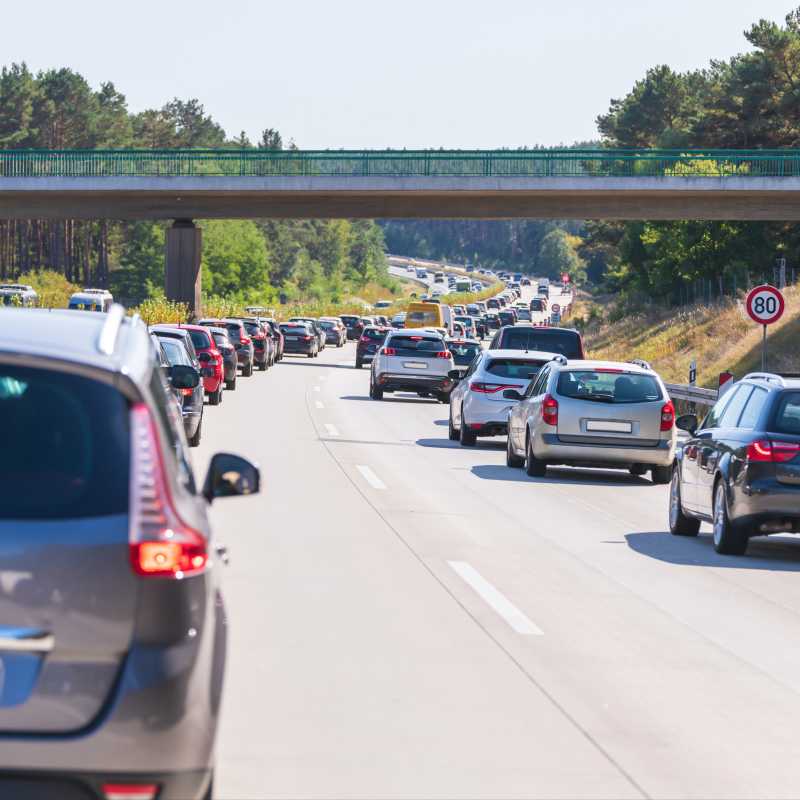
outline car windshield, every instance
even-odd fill
[[[126,513],[128,506],[130,446],[128,407],[125,398],[113,386],[76,375],[21,366],[0,365],[0,417],[3,421],[3,451],[12,456],[0,460],[0,519],[73,519]],[[15,546],[9,541],[5,557],[10,570]]]
[[[533,327],[514,327],[504,332],[501,345],[502,349],[525,350],[536,350],[562,354],[569,358],[581,358],[579,346],[580,340],[577,332]]]
[[[438,338],[410,335],[404,335],[400,336],[394,336],[386,343],[386,347],[395,349],[398,355],[414,355],[426,357],[433,357],[436,353],[445,351],[447,349],[442,338]]]
[[[527,359],[505,358],[497,358],[490,361],[485,368],[488,373],[501,377],[524,379],[526,380],[534,378],[543,364],[548,362],[544,359]]]
[[[557,386],[557,393],[564,397],[611,403],[636,403],[662,401],[662,393],[656,378],[650,375],[624,372],[620,369],[597,369],[566,370],[560,374]]]
[[[800,392],[790,392],[784,394],[780,399],[777,409],[775,424],[772,426],[775,432],[800,436]]]
[[[454,362],[458,366],[470,365],[481,350],[480,345],[471,343],[449,343],[448,348],[453,356]]]

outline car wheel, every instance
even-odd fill
[[[418,396],[422,398],[426,398],[430,397],[430,393],[427,391],[419,391],[421,392],[417,392]]]
[[[507,437],[506,463],[509,468],[520,468],[524,465],[525,461],[524,457],[520,457],[513,451],[510,433]]]
[[[670,484],[672,471],[670,466],[658,466],[656,467],[652,467],[650,471],[653,484],[660,485]]]
[[[221,386],[214,392],[209,394],[209,405],[216,406],[220,404],[222,397],[222,388]]]
[[[251,377],[253,373],[253,363],[251,362],[247,365],[248,366],[244,368],[242,373],[243,377]]]
[[[189,438],[189,445],[192,447],[198,447],[201,441],[202,431],[202,414],[196,430],[194,434]]]
[[[314,355],[313,351],[310,351],[307,355],[308,358],[313,358],[314,356]]]
[[[371,382],[370,387],[370,395],[371,399],[376,400],[383,400],[383,390],[375,386]]]
[[[204,795],[203,800],[213,800],[214,794],[214,776],[213,771],[211,777],[207,790]]]
[[[630,465],[629,470],[630,474],[634,476],[643,476],[647,471],[646,466],[639,464],[635,464],[631,466]]]
[[[268,367],[268,365],[266,361],[259,363],[259,370],[262,371],[266,371]]]
[[[700,528],[700,520],[687,516],[684,512],[682,507],[679,469],[677,466],[673,469],[670,487],[669,524],[671,534],[682,536],[697,536]]]
[[[728,517],[725,486],[721,478],[715,486],[713,512],[713,540],[715,551],[721,554],[743,555],[747,549],[748,539],[746,532],[740,527],[733,524]]]
[[[460,441],[460,431],[454,427],[452,417],[452,407],[448,417],[448,432],[449,440],[454,441]]]
[[[461,415],[460,442],[462,446],[473,447],[477,444],[477,436],[468,426],[464,418],[463,406],[462,408]]]
[[[356,360],[355,364],[355,368],[357,369],[361,369],[363,365],[363,362],[360,360]]]
[[[235,377],[231,380],[226,380],[225,385],[227,390],[234,391],[236,388],[236,377]]]
[[[547,467],[545,462],[535,457],[533,451],[532,438],[528,437],[526,448],[525,468],[528,475],[532,477],[544,477],[546,474]]]

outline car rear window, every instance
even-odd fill
[[[220,334],[214,333],[213,336],[215,343],[219,346],[225,346],[229,347],[231,343],[227,335]]]
[[[447,349],[442,338],[438,338],[417,336],[411,335],[403,336],[393,336],[390,340],[386,342],[386,346],[395,349],[398,355],[414,355],[426,357],[433,357],[437,352],[441,352]]]
[[[191,366],[191,362],[185,349],[177,340],[159,337],[161,343],[168,360],[171,366],[178,365],[187,365]]]
[[[504,331],[500,348],[518,350],[534,350],[562,354],[569,358],[582,358],[580,347],[580,338],[577,332],[562,330],[548,330],[544,328],[533,328],[515,327]]]
[[[777,407],[775,423],[772,427],[775,432],[793,435],[800,435],[800,392],[790,392],[782,395],[778,403]]]
[[[207,333],[193,330],[189,332],[193,344],[196,350],[199,349],[209,348],[211,344]]]
[[[71,519],[127,513],[129,485],[129,433],[128,406],[124,397],[111,386],[82,376],[21,366],[0,365],[0,418],[3,424],[2,439],[5,457],[0,460],[0,519]]]
[[[476,356],[480,353],[481,349],[480,345],[469,343],[451,343],[447,346],[453,356],[455,364],[461,366],[472,364]]]
[[[536,376],[543,365],[548,362],[542,359],[517,359],[501,358],[492,360],[486,364],[486,371],[493,375],[503,377],[523,379],[531,379]]]
[[[372,340],[383,340],[385,337],[387,332],[374,328],[367,328],[362,332],[362,337],[366,337]]]
[[[559,395],[571,398],[610,403],[633,403],[650,402],[662,400],[662,393],[658,382],[654,376],[632,373],[626,373],[618,370],[584,369],[564,371],[560,374],[556,390]]]
[[[360,318],[353,316],[342,316],[341,318],[346,326],[354,326],[360,322]]]
[[[332,329],[336,327],[334,322],[323,320],[318,323],[323,329]]]
[[[302,324],[282,324],[280,327],[284,333],[293,334],[306,334],[311,333],[309,329],[306,325]]]
[[[243,322],[245,329],[249,335],[257,335],[261,333],[261,329],[259,323],[247,322]]]

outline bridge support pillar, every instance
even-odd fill
[[[176,219],[171,227],[166,230],[165,264],[165,292],[167,299],[187,304],[192,318],[201,312],[201,272],[202,232],[192,220]]]

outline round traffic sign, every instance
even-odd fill
[[[768,285],[762,285],[752,288],[746,298],[746,309],[748,314],[755,322],[765,325],[771,324],[780,319],[784,312],[785,302],[782,293],[775,287]]]
[[[560,312],[560,305],[557,303],[553,303],[551,307],[551,312],[556,313]]]

